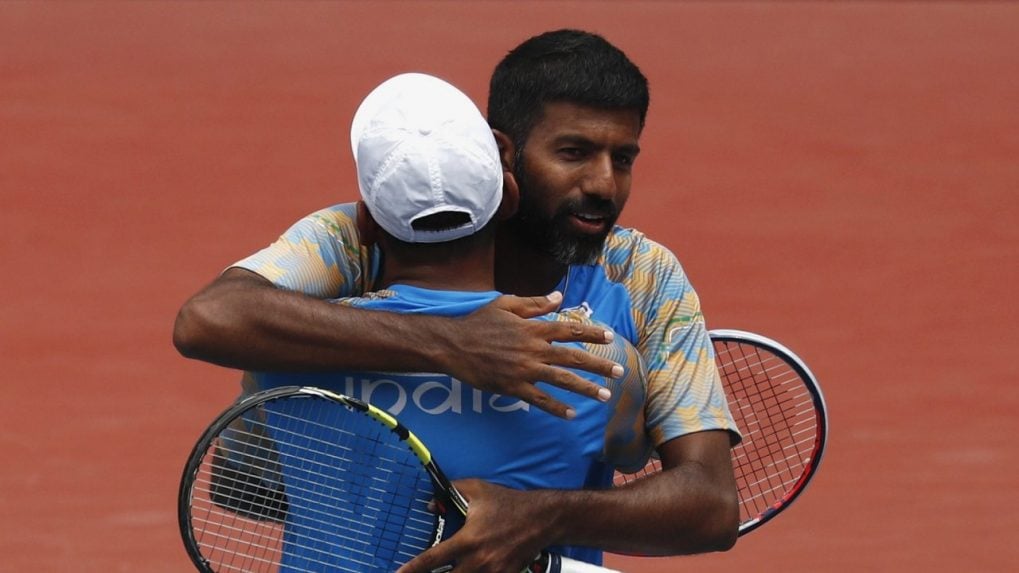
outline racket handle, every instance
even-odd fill
[[[622,572],[606,568],[588,563],[567,558],[552,554],[547,554],[547,566],[539,573],[622,573]],[[544,554],[536,562],[543,560]],[[531,573],[531,569],[523,573]]]
[[[543,551],[535,559],[530,566],[525,569],[520,573],[623,573],[619,571],[564,557]],[[452,565],[446,565],[433,570],[429,573],[449,573],[455,569]]]

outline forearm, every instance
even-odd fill
[[[728,550],[736,541],[735,499],[711,484],[705,469],[696,463],[689,463],[618,488],[597,491],[539,492],[541,505],[548,507],[550,533],[556,544],[592,546],[616,553],[648,555],[678,555]]]
[[[443,369],[444,332],[448,332],[453,321],[443,318],[367,311],[338,305],[298,293],[278,289],[256,275],[239,269],[230,269],[221,277],[186,303],[178,314],[174,330],[174,344],[184,356],[239,369],[305,371],[355,370],[428,371]]]
[[[174,329],[174,344],[182,355],[233,368],[266,371],[389,371],[446,373],[478,389],[517,398],[560,417],[570,417],[571,409],[534,384],[539,380],[602,401],[602,386],[559,366],[563,365],[605,376],[618,376],[619,365],[583,351],[554,345],[551,341],[605,343],[608,335],[603,327],[564,322],[527,320],[554,310],[560,299],[543,297],[520,298],[503,296],[465,316],[456,318],[362,310],[275,288],[267,279],[238,268],[230,269],[187,302],[179,312]]]

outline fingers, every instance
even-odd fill
[[[583,342],[599,344],[610,343],[614,338],[614,333],[603,326],[572,321],[542,322],[542,328],[547,329],[543,337],[550,342]],[[545,315],[557,310],[562,301],[562,294],[557,291],[546,296],[526,297],[521,297],[513,295],[502,295],[491,303],[492,307],[510,312],[522,318],[533,318]]]
[[[576,410],[553,398],[533,385],[527,385],[518,397],[529,404],[557,417],[570,420],[576,417]]]
[[[600,344],[611,343],[615,337],[615,333],[604,326],[593,323],[584,323],[571,320],[560,320],[558,321],[544,321],[539,323],[544,331],[544,338],[550,342],[576,342]]]
[[[539,377],[545,383],[603,402],[609,401],[612,396],[611,391],[607,388],[584,378],[573,372],[562,368],[547,366]],[[561,418],[572,419],[577,415],[574,409],[555,399],[535,385],[526,385],[521,388],[520,399],[544,411]],[[621,371],[622,367],[614,365]]]
[[[522,318],[532,318],[553,312],[557,310],[562,301],[562,295],[558,290],[546,296],[523,297],[512,295],[503,295],[499,297],[494,301],[493,305],[513,313]]]
[[[470,352],[457,354],[458,361],[451,365],[450,373],[478,388],[499,394],[516,397],[541,410],[561,418],[572,419],[576,413],[564,403],[554,399],[535,383],[539,381],[590,398],[607,402],[611,394],[597,378],[591,380],[589,375],[617,378],[624,374],[621,365],[601,355],[613,355],[599,347],[584,348],[574,343],[605,344],[613,341],[614,333],[602,325],[563,318],[556,320],[526,320],[553,312],[562,301],[561,293],[555,292],[545,297],[522,297],[504,295],[464,318],[457,334],[472,333],[457,346],[471,348]]]
[[[498,573],[522,570],[530,557],[539,550],[532,547],[543,543],[537,540],[541,534],[535,534],[531,525],[532,516],[527,508],[526,493],[503,487],[473,478],[455,480],[454,485],[460,493],[471,501],[464,527],[450,538],[423,552],[399,569],[396,573],[438,573],[448,571],[449,564],[454,564],[453,572]]]
[[[620,378],[624,373],[623,367],[618,363],[575,347],[559,345],[552,345],[548,351],[545,362],[553,366],[583,371],[609,378]],[[563,381],[568,383],[572,378],[566,377]],[[559,384],[555,385],[569,389]]]
[[[456,549],[454,544],[455,536],[449,540],[438,544],[415,557],[399,568],[395,573],[429,573],[452,570],[447,566],[455,560]]]

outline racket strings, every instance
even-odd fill
[[[819,435],[823,430],[818,424],[815,398],[797,370],[779,355],[766,348],[736,340],[714,340],[714,347],[719,371],[733,417],[744,439],[731,451],[740,504],[741,524],[745,525],[755,521],[786,498],[804,476],[818,445]],[[619,486],[662,471],[661,461],[654,457],[643,469],[633,474],[615,473],[614,484]]]
[[[426,505],[434,495],[429,478],[408,446],[376,421],[323,398],[283,398],[264,404],[265,408],[245,415],[243,429],[234,424],[211,444],[196,478],[192,493],[192,525],[202,553],[216,571],[242,570],[247,571],[390,571],[430,545],[435,528],[435,518]],[[224,466],[232,467],[235,484],[223,483]]]
[[[215,570],[269,571],[278,561],[280,530],[272,520],[262,521],[261,517],[279,508],[279,504],[271,502],[271,490],[257,491],[262,472],[243,472],[227,474],[222,449],[217,445],[207,453],[197,473],[196,482],[208,485],[198,497],[193,490],[190,511],[192,523],[197,542],[208,552],[204,555],[209,561],[221,565]],[[224,507],[234,507],[234,512],[225,511]],[[238,452],[251,453],[245,447]]]
[[[280,423],[275,424],[274,435],[288,455],[287,465],[293,469],[294,476],[287,481],[293,496],[303,496],[300,533],[295,526],[292,537],[296,547],[306,537],[321,539],[331,533],[353,553],[371,556],[374,539],[368,531],[389,532],[404,526],[411,512],[409,496],[392,497],[392,492],[410,490],[428,495],[428,491],[417,487],[415,481],[404,479],[421,473],[402,441],[383,442],[375,434],[367,440],[342,425],[341,420],[330,420],[323,424],[316,424],[306,411],[290,417],[279,408]],[[343,411],[343,418],[362,422],[367,420],[347,415],[343,409],[329,408],[334,415]],[[337,434],[322,440],[322,432]],[[335,499],[342,499],[346,502],[338,507]],[[370,430],[382,429],[371,423]],[[361,472],[365,468],[372,468],[370,473]],[[359,448],[345,447],[348,443]]]
[[[348,464],[357,463],[349,456],[327,454],[324,449],[317,452],[317,457],[313,458],[296,453],[292,455],[291,460],[303,468],[307,474],[322,478],[322,482],[311,482],[316,486],[323,485],[327,487],[330,481],[345,483],[344,478],[335,476],[333,472],[327,473],[315,470],[316,467],[322,467],[327,463],[335,467],[342,467]],[[232,472],[251,480],[267,480],[267,475],[262,471],[250,471],[258,468],[256,460],[267,460],[269,456],[275,456],[276,450],[272,446],[257,445],[256,447],[264,458],[253,455],[249,448],[236,452],[245,456],[248,462],[240,466],[248,470],[236,470]],[[313,447],[324,448],[329,443],[320,439],[310,439],[302,432],[276,427],[273,431],[277,437],[288,438],[301,445],[307,451],[314,451]],[[321,492],[319,487],[309,489],[298,484],[288,488],[289,493],[324,494],[329,495],[329,492]],[[237,432],[238,437],[258,438],[261,434],[249,432],[243,433]],[[299,418],[292,416],[284,416],[295,422],[301,422]],[[376,452],[379,456],[376,461],[386,461],[381,452]],[[340,446],[339,451],[350,451]],[[351,433],[348,439],[357,439]],[[278,482],[279,477],[270,479]],[[380,466],[379,469],[384,471],[384,467]],[[314,424],[321,427],[323,424]]]
[[[338,493],[335,488],[311,488],[301,486],[307,482],[298,482],[290,485],[287,489],[288,496],[302,496],[309,502],[307,510],[310,517],[314,515],[319,523],[333,525],[341,529],[349,529],[355,534],[360,528],[354,529],[345,526],[358,523],[363,518],[349,508],[337,508],[324,504],[314,502],[315,498],[328,499]],[[239,494],[220,494],[218,502],[231,508],[246,504],[250,501]],[[196,482],[196,490],[213,495],[214,480],[198,478]],[[423,535],[430,535],[431,520],[416,519],[412,516],[409,520],[419,523]],[[280,503],[264,505],[262,516],[274,514],[280,511]],[[315,533],[326,533],[325,528],[314,528],[310,522],[306,527]],[[307,473],[323,478],[327,477],[320,472],[311,471]],[[262,474],[246,473],[248,477],[261,478]],[[359,492],[367,497],[372,493],[369,489]],[[304,458],[300,463],[313,462],[309,458]],[[253,508],[247,512],[258,515],[257,511]],[[199,483],[207,487],[199,487]]]
[[[304,523],[303,528],[304,532],[309,536],[313,538],[320,537],[323,535],[336,534],[335,529],[330,531],[323,528],[314,526],[314,520],[310,519]],[[291,542],[292,548],[298,550],[311,548],[313,546],[302,544],[299,538],[295,535]],[[357,539],[353,536],[345,536],[345,542],[354,544],[358,543]],[[346,528],[341,527],[341,529],[347,529],[353,535],[357,533],[356,530],[350,530]],[[319,520],[320,523],[325,524],[325,520]],[[310,508],[310,512],[314,512],[314,508]],[[348,517],[348,521],[353,517]],[[362,540],[361,544],[366,544]],[[359,566],[356,570],[361,568]]]
[[[797,372],[783,359],[764,349],[748,344],[716,342],[721,377],[728,392],[732,414],[744,437],[743,441],[733,449],[733,459],[741,503],[741,522],[747,522],[761,515],[779,500],[803,474],[813,449],[817,429],[812,398]]]

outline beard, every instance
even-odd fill
[[[517,214],[505,223],[513,230],[514,239],[532,248],[548,255],[563,265],[582,265],[595,263],[602,252],[605,240],[619,216],[619,210],[611,200],[584,195],[581,199],[567,201],[560,205],[550,217],[540,211],[540,197],[552,195],[543,186],[536,184],[526,171],[521,161],[517,161],[513,171],[519,187],[520,200]],[[607,221],[604,232],[596,234],[580,234],[570,230],[570,218],[577,212],[597,213]]]

